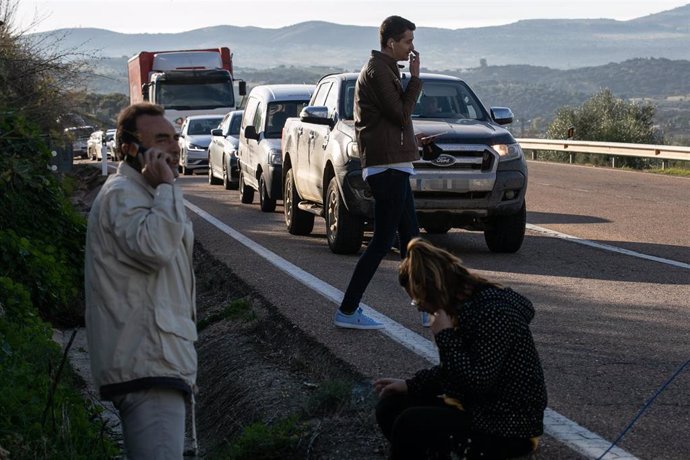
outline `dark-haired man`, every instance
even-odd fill
[[[165,119],[162,107],[147,103],[128,106],[118,115],[117,148],[122,159],[115,174],[109,177],[98,194],[89,213],[85,251],[86,327],[93,377],[103,399],[113,401],[122,420],[127,459],[183,459],[185,420],[185,399],[195,388],[197,364],[194,342],[197,338],[195,319],[195,288],[192,261],[193,238],[192,225],[186,214],[182,192],[175,183],[179,153],[178,137],[172,124]]]
[[[411,118],[412,113],[422,88],[420,77],[420,56],[413,46],[415,24],[399,16],[390,16],[384,20],[380,27],[380,51],[373,50],[370,59],[361,71],[356,84],[354,114],[356,134],[364,177],[372,191],[375,202],[374,236],[357,264],[341,304],[333,319],[337,327],[359,329],[378,329],[384,326],[366,315],[359,306],[361,298],[384,256],[391,248],[397,231],[400,237],[400,257],[405,258],[407,242],[419,233],[413,196],[410,185],[409,176],[414,173],[412,162],[419,159],[419,152]],[[406,88],[402,88],[398,61],[409,61],[410,78]]]

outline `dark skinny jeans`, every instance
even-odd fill
[[[347,314],[351,314],[356,310],[367,287],[381,262],[392,246],[397,230],[400,240],[400,250],[401,260],[405,257],[408,242],[419,234],[413,195],[410,185],[409,174],[398,170],[390,169],[380,173],[368,176],[366,180],[370,187],[374,198],[374,230],[373,237],[366,249],[358,261],[340,307],[341,311]]]
[[[376,418],[381,431],[391,443],[391,460],[411,460],[450,459],[450,451],[470,460],[502,460],[527,455],[532,449],[530,440],[523,438],[508,438],[472,433],[470,415],[466,412],[445,404],[439,397],[411,397],[405,394],[394,394],[381,398],[376,408]]]

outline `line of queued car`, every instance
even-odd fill
[[[115,141],[116,129],[107,129],[106,131],[100,130],[92,132],[87,142],[86,153],[88,159],[102,161],[102,146],[106,147],[107,157],[114,160],[115,158]]]
[[[281,142],[282,131],[287,118],[299,116],[300,112],[308,103],[316,85],[293,84],[257,85],[248,95],[246,109],[229,112],[218,121],[219,115],[201,115],[188,117],[183,126],[180,139],[180,173],[190,173],[195,169],[207,168],[209,184],[222,185],[229,190],[239,189],[241,202],[247,204],[253,203],[255,192],[259,195],[260,210],[271,213],[276,208],[276,201],[282,199]],[[206,130],[207,134],[193,134],[206,128],[203,123],[211,124],[216,123],[215,129]],[[205,157],[201,152],[205,148]]]

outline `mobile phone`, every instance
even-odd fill
[[[416,55],[412,52],[409,53],[409,58],[410,62],[414,62],[416,59]]]
[[[141,172],[143,168],[144,160],[143,155],[148,149],[142,145],[138,143],[132,143],[137,146],[137,156],[135,157],[128,155],[125,156],[125,161],[133,168],[139,172]]]

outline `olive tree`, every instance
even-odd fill
[[[608,142],[653,144],[661,142],[654,124],[655,107],[651,104],[632,102],[615,97],[609,89],[604,89],[590,98],[578,107],[563,107],[558,110],[555,118],[547,130],[547,136],[552,139],[564,139],[569,137],[569,132],[573,134],[573,139]],[[637,168],[645,167],[646,163],[642,158],[624,157],[617,161],[621,165]],[[590,161],[596,164],[606,162],[606,157],[599,155],[591,155],[579,154],[577,158],[581,161]],[[568,156],[566,152],[561,152],[560,156]],[[552,153],[553,157],[559,157],[558,153]]]
[[[46,34],[29,34],[30,30],[38,24],[38,19],[24,29],[16,25],[15,16],[18,2],[14,0],[0,0],[0,85],[3,89],[0,93],[0,112],[22,116],[39,126],[44,133],[60,127],[58,121],[70,112],[75,91],[79,89],[83,80],[83,56],[76,51],[63,51],[59,46],[65,36],[58,33]]]

